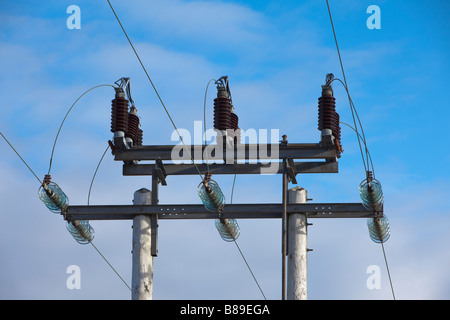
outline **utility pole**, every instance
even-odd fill
[[[291,213],[288,218],[288,255],[287,298],[289,300],[307,300],[307,234],[307,217],[306,213]],[[298,187],[294,187],[288,191],[288,202],[292,204],[297,203],[307,203],[307,192],[304,188]]]
[[[133,290],[147,294],[147,299],[151,299],[152,269],[153,257],[157,255],[157,220],[202,219],[216,219],[218,216],[206,210],[203,204],[157,204],[159,183],[166,185],[166,176],[189,175],[197,175],[197,169],[204,173],[208,170],[215,175],[229,175],[240,174],[261,175],[261,168],[266,168],[268,164],[258,163],[212,164],[208,166],[204,164],[180,164],[162,163],[169,160],[171,151],[175,146],[141,146],[132,149],[115,151],[115,161],[123,161],[123,176],[152,176],[152,191],[137,192],[135,203],[131,205],[94,205],[84,206],[70,205],[61,212],[66,221],[83,220],[131,220],[141,227],[133,227],[133,233],[136,239],[135,243],[142,248],[133,249],[133,256],[139,257],[144,263],[135,263],[133,258]],[[366,218],[374,217],[374,212],[364,207],[362,203],[306,203],[306,192],[298,189],[288,190],[289,181],[297,185],[296,174],[338,173],[338,165],[335,149],[324,147],[320,144],[289,144],[279,147],[280,166],[276,174],[283,175],[283,198],[289,200],[278,203],[250,204],[227,204],[221,214],[223,219],[286,219],[286,233],[288,237],[283,254],[283,260],[288,252],[289,273],[283,280],[282,289],[288,287],[288,299],[306,298],[306,268],[306,219],[343,218]],[[245,152],[240,156],[247,159],[260,156],[246,151],[252,146],[244,145]],[[150,160],[156,163],[135,163]],[[377,214],[383,216],[382,206]],[[282,298],[286,299],[286,295],[283,290]],[[202,152],[208,146],[202,145]],[[269,145],[269,151],[276,146]],[[308,161],[297,161],[293,159],[303,159]],[[288,198],[284,193],[291,193]],[[330,161],[316,161],[321,159]],[[286,272],[283,267],[282,274]],[[140,281],[144,278],[148,281]]]
[[[152,239],[151,216],[142,214],[134,216],[133,221],[132,252],[132,300],[151,300],[153,293],[153,256],[151,255]],[[151,205],[152,191],[143,188],[134,193],[133,205]]]
[[[203,205],[187,204],[167,204],[162,205],[158,204],[159,184],[167,185],[166,176],[193,175],[207,176],[216,175],[262,175],[268,172],[282,175],[282,203],[262,204],[223,204],[219,211],[220,219],[280,219],[282,227],[281,247],[282,255],[282,299],[303,300],[307,298],[307,218],[383,218],[383,206],[378,204],[375,208],[359,203],[307,203],[307,193],[305,189],[297,187],[289,190],[289,183],[297,184],[297,174],[315,174],[338,173],[338,160],[341,156],[339,116],[335,110],[335,100],[331,86],[332,75],[328,74],[319,99],[319,128],[321,135],[319,143],[289,143],[285,134],[281,143],[258,144],[240,143],[239,138],[240,132],[237,116],[234,112],[227,80],[218,87],[218,95],[214,102],[215,106],[214,129],[219,132],[231,130],[239,133],[237,136],[225,135],[227,143],[220,145],[217,140],[215,145],[186,145],[181,149],[176,145],[142,145],[142,136],[137,115],[128,111],[128,103],[125,97],[123,84],[129,85],[129,78],[123,78],[112,104],[112,126],[111,130],[114,134],[113,150],[114,160],[123,162],[123,176],[152,176],[152,191],[141,189],[135,192],[134,205],[92,206],[66,206],[60,210],[66,221],[87,220],[133,220],[133,260],[132,299],[152,299],[153,281],[153,257],[157,256],[157,244],[158,220],[197,219],[217,219],[217,214],[206,205],[202,197]],[[388,227],[377,225],[373,227],[374,236],[381,241],[386,237],[379,231]],[[220,188],[215,195],[210,189],[210,201],[217,209],[216,202],[220,202]],[[213,154],[216,160],[224,160],[207,164],[203,155]],[[366,203],[379,193],[371,192],[368,187]],[[174,163],[178,159],[192,160],[192,163]],[[128,129],[125,124],[127,115],[129,124]],[[192,155],[202,155],[197,160]]]

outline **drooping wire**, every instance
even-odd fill
[[[204,98],[203,122],[204,136],[205,137],[204,142],[206,146],[206,104],[207,94],[209,86],[212,81],[217,81],[214,79],[210,79],[206,87]],[[206,155],[205,160],[207,166],[207,170],[209,173],[209,165],[208,160]],[[205,154],[207,154],[206,152]]]
[[[26,166],[39,182],[41,186],[43,184],[41,180],[30,167],[27,163],[13,146],[9,141],[3,134],[0,130],[0,134],[3,138],[17,155]]]
[[[338,55],[342,73],[346,90],[350,104],[352,105],[351,99],[349,91],[344,68],[342,58],[341,56],[337,38],[335,29],[332,17],[331,11],[328,0],[326,0],[329,15],[333,33],[334,38]],[[364,160],[364,157],[362,149],[359,135],[357,135],[357,137],[363,161],[365,167],[366,163]],[[358,127],[357,126],[355,118],[355,112],[354,108],[351,107],[351,109],[353,120],[355,127],[356,128]],[[360,125],[361,129],[362,137],[363,137],[365,141],[364,129]],[[358,119],[359,121],[359,116]],[[367,157],[367,152],[366,155]]]
[[[344,82],[341,79],[337,78],[333,78],[330,83],[334,81],[337,81],[341,83],[345,90],[347,94],[354,124],[355,127],[351,127],[355,132],[357,134],[359,146],[364,167],[364,168],[366,172],[369,168],[369,153],[367,143],[365,138],[364,131],[359,115],[351,97],[348,88]],[[363,151],[362,149],[360,139],[364,143],[366,156],[366,160],[364,157]],[[361,134],[359,133],[357,123],[356,125],[355,115],[358,122],[361,132]],[[373,163],[372,166],[373,168]]]
[[[0,130],[0,134],[3,138],[17,155],[22,161],[30,171],[36,178],[39,181],[40,185],[43,185],[43,183],[31,168],[22,157],[14,147],[9,141],[3,134]],[[112,269],[119,277],[125,284],[130,290],[132,289],[128,286],[128,285],[123,279],[109,262],[100,251],[93,243],[94,242],[90,241],[91,244],[102,258],[105,260]]]
[[[132,290],[130,286],[127,283],[116,270],[111,264],[104,256],[100,251],[93,243],[94,242],[90,242],[93,247],[98,253],[105,261],[111,268],[125,285],[127,286],[130,291]]]
[[[381,244],[384,258],[386,267],[389,280],[390,284],[390,286],[392,294],[394,300],[396,300],[395,296],[394,289],[392,282],[388,264],[384,247],[384,243],[382,242]]]
[[[90,203],[90,197],[93,184],[98,170],[106,154],[110,147],[109,144],[108,146],[105,150],[97,166],[91,181],[88,194],[87,204],[89,207]]]
[[[72,105],[67,112],[60,126],[56,136],[54,142],[51,154],[49,167],[48,174],[50,174],[51,169],[52,165],[55,148],[57,141],[63,125],[67,118],[69,114],[78,101],[86,94],[91,91],[97,88],[102,87],[113,87],[114,89],[114,86],[109,84],[104,84],[102,85],[94,86],[83,93]]]
[[[375,171],[373,163],[372,158],[368,149],[365,139],[362,138],[362,137],[356,129],[347,123],[340,121],[340,123],[345,125],[354,131],[362,140],[365,146],[367,154],[368,154],[368,158],[371,166],[371,170],[373,174],[374,179],[375,177]]]
[[[332,15],[328,0],[326,0],[330,21],[332,28],[334,38],[339,59],[340,64],[343,76],[344,82],[343,84],[347,93],[349,101],[351,108],[353,120],[361,153],[366,171],[367,173],[367,168],[365,162],[360,139],[364,141],[366,148],[367,166],[369,161],[369,154],[366,142],[364,131],[360,121],[359,117],[356,112],[356,108],[355,108],[349,93],[348,86],[346,79],[344,68],[340,52],[336,34],[332,17]],[[389,271],[388,263],[387,258],[385,252],[383,242],[382,245],[383,254],[388,274],[392,293],[394,300],[395,300],[394,290],[393,287]],[[362,138],[357,131],[357,126],[355,118],[355,113],[356,113],[361,130]],[[369,183],[369,175],[366,175],[366,179],[367,179]]]
[[[146,75],[156,94],[168,117],[170,121],[175,129],[180,139],[188,152],[195,167],[203,181],[203,178],[201,173],[198,167],[195,163],[192,157],[191,152],[187,149],[186,145],[173,120],[157,90],[150,77],[136,50],[135,49],[122,24],[114,9],[109,0],[107,0],[108,3],[123,31],[127,39],[142,67]],[[242,254],[242,252],[239,247],[238,248],[241,253]],[[236,246],[238,246],[235,240]],[[243,256],[243,257],[245,261],[245,257],[242,255]],[[249,267],[250,271],[252,270]],[[258,286],[259,288],[259,283]]]
[[[103,153],[99,162],[97,166],[91,181],[89,190],[88,195],[87,204],[89,207],[90,203],[90,199],[91,191],[96,175],[101,164],[106,154],[110,147],[109,144],[108,146]],[[122,277],[100,251],[93,243],[92,240],[90,243],[99,254],[105,261],[116,274],[120,279],[128,288],[128,289],[132,290],[130,287]]]
[[[169,112],[157,90],[146,69],[140,57],[130,39],[117,14],[109,0],[107,1],[112,11],[122,30],[128,41],[138,60],[142,68],[148,79],[156,94],[171,123],[178,135],[181,141],[185,147],[185,149],[188,153],[201,179],[203,180],[203,177],[199,169],[194,160],[190,151],[187,147],[182,137]]]
[[[236,239],[232,239],[235,244],[245,263],[253,278],[259,289],[265,300],[267,300],[267,299],[256,277],[253,272],[244,255],[238,244]],[[237,175],[235,173],[232,186],[232,188],[230,200],[230,204],[232,204],[233,200],[233,196],[234,192],[236,179]]]

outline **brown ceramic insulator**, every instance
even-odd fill
[[[325,95],[319,98],[318,124],[318,129],[321,130],[326,129],[330,129],[335,139],[336,150],[337,152],[337,157],[340,158],[342,150],[341,139],[340,117],[335,108],[335,98],[331,96],[325,96]]]
[[[336,115],[335,121],[334,125],[334,128],[332,129],[332,133],[335,138],[336,139],[340,141],[341,135],[341,130],[339,122],[340,118],[339,114],[337,112]]]
[[[231,129],[235,130],[234,131],[235,136],[234,137],[234,141],[235,145],[238,143],[240,143],[240,135],[241,131],[238,124],[238,117],[233,111],[230,115],[231,121]]]
[[[235,129],[234,130],[238,129],[238,116],[234,113],[232,112],[230,115],[230,116],[231,129]]]
[[[332,133],[335,138],[335,142],[337,154],[337,156],[339,159],[343,150],[341,142],[341,136],[340,117],[339,115],[336,111],[336,119],[335,128],[332,132]]]
[[[135,145],[138,146],[142,146],[143,140],[143,130],[139,128],[137,130],[136,140]]]
[[[239,128],[235,130],[235,134],[234,141],[235,145],[236,145],[241,143],[241,129]]]
[[[219,97],[215,99],[214,100],[214,128],[220,130],[232,129],[231,128],[231,100],[225,97]]]
[[[339,122],[338,115],[335,110],[335,98],[330,96],[323,96],[319,98],[318,124],[318,129],[320,130],[327,129],[331,129],[332,131],[336,130],[336,126]]]
[[[129,115],[128,110],[128,100],[122,97],[117,97],[112,101],[111,124],[111,132],[122,131],[125,133],[128,131],[128,119]]]
[[[137,132],[139,128],[139,123],[140,121],[138,116],[132,113],[129,113],[128,116],[128,130],[126,134],[125,133],[125,137],[131,138],[134,144],[136,144],[137,138]]]

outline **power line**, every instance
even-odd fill
[[[93,184],[94,181],[98,170],[105,156],[107,151],[108,151],[110,147],[108,144],[108,146],[104,152],[97,166],[93,176],[91,182],[88,194],[87,205],[90,205],[90,199],[91,191]]]
[[[349,104],[351,109],[352,114],[355,127],[352,127],[345,123],[349,127],[354,130],[357,135],[357,137],[363,141],[365,148],[367,163],[367,165],[364,159],[363,152],[360,145],[359,144],[363,163],[365,171],[369,170],[369,159],[370,157],[366,140],[364,134],[364,132],[362,124],[359,115],[351,97],[347,86],[342,80],[338,78],[334,78],[329,82],[337,81],[341,83],[345,90],[347,94],[349,100]],[[361,129],[361,134],[362,132],[363,136],[359,133],[358,128],[356,125],[355,119],[355,115]],[[370,160],[372,168],[372,172],[374,170],[372,161]]]
[[[131,288],[130,287],[126,282],[120,275],[112,265],[104,256],[100,251],[93,243],[92,240],[90,243],[98,253],[106,262],[116,274],[120,279],[128,288],[131,292]]]
[[[27,167],[36,178],[39,182],[41,186],[43,183],[27,163],[18,152],[10,142],[3,134],[0,130],[0,134],[3,138],[17,155]],[[111,264],[94,244],[93,245],[92,241],[90,242],[95,249],[98,253],[108,264],[111,268],[127,286],[129,288],[130,288],[123,279],[120,275]],[[105,150],[105,151],[102,157],[102,160],[105,154],[109,147]],[[98,166],[97,165],[96,173],[101,162],[101,160]],[[88,204],[89,202],[89,196],[88,198]],[[94,173],[94,178],[95,176],[96,175]],[[92,188],[92,184],[91,182],[91,186]]]
[[[373,168],[373,164],[367,146],[364,131],[362,126],[358,115],[355,108],[349,92],[342,60],[333,21],[331,11],[328,0],[326,0],[330,21],[332,28],[334,38],[339,59],[344,81],[344,84],[341,80],[337,79],[339,81],[343,84],[345,89],[347,93],[350,105],[355,128],[353,128],[347,124],[346,125],[353,129],[356,133],[361,153],[363,159],[363,163],[366,171],[368,170],[369,161],[369,157],[372,164],[372,170]],[[393,298],[395,300],[394,290],[391,278],[387,259],[384,247],[383,242],[381,242],[383,254],[386,266]],[[362,149],[360,139],[364,142],[365,146],[367,162],[367,168],[366,166]],[[361,130],[362,137],[358,132],[355,118],[355,114],[356,114]],[[368,176],[367,174],[367,179],[369,179]]]
[[[366,141],[364,140],[356,129],[350,125],[344,122],[340,121],[340,123],[345,125],[352,129],[354,131],[355,131],[358,136],[360,136],[363,141],[366,148],[369,160],[371,164],[373,175],[375,178],[375,170],[374,168],[372,159],[369,151],[366,144]]]
[[[108,146],[103,153],[92,178],[88,194],[87,204],[89,207],[90,203],[90,199],[91,191],[96,175],[101,164],[106,154],[110,147],[109,144]],[[93,243],[91,240],[91,244],[99,254],[105,261],[116,274],[120,279],[130,290],[131,291],[130,287],[116,270],[112,265],[104,256],[100,251]]]
[[[41,186],[43,184],[41,180],[39,178],[27,163],[21,156],[18,152],[9,141],[2,133],[0,130],[0,134],[9,145],[12,149],[22,161],[27,167],[30,171],[36,178],[39,182]]]
[[[394,290],[390,274],[389,269],[388,263],[384,247],[384,243],[382,242],[381,244],[384,258],[387,271],[390,284],[392,295],[394,300],[396,299],[395,297]]]
[[[206,144],[206,104],[207,94],[209,86],[212,81],[217,81],[214,79],[210,79],[206,87],[204,99],[203,117],[203,123],[205,138],[205,146]],[[207,165],[207,170],[209,173],[209,165],[207,157],[205,157],[205,161]]]
[[[252,276],[259,289],[265,300],[267,300],[267,299],[256,277],[253,272],[244,255],[238,244],[236,239],[232,239],[235,244],[244,261]],[[233,200],[233,196],[234,192],[236,179],[237,175],[235,173],[232,186],[232,188],[230,200],[230,204],[232,204]]]
[[[184,146],[187,147],[175,124],[171,116],[156,88],[139,56],[126,31],[122,24],[111,3],[109,0],[107,0],[109,5],[111,8],[118,22],[130,45],[136,56],[148,79],[156,94],[168,117]],[[260,287],[251,269],[246,260],[235,239],[234,241],[245,262],[262,293],[265,298],[265,296]],[[186,148],[195,167],[199,174],[201,178],[203,178],[201,173],[198,167],[195,163],[189,150]],[[205,96],[205,101],[206,101],[207,90],[210,82],[214,79],[210,80],[206,89]],[[204,101],[204,111],[205,109],[206,102]],[[209,170],[209,164],[208,166],[208,172]],[[206,128],[205,131],[206,134]]]
[[[233,240],[242,257],[248,268],[253,278],[259,289],[265,300],[267,300],[267,299],[261,287],[254,274],[245,257],[238,244],[236,240]]]
[[[328,0],[326,0],[329,16],[335,42],[338,55],[341,68],[345,85],[346,91],[351,105],[351,98],[348,90],[348,86],[345,74],[342,58],[341,56],[337,38],[335,29],[332,17],[331,11]],[[363,161],[366,171],[367,171],[363,153],[359,136],[358,134],[357,137]],[[351,110],[354,124],[357,130],[357,126],[355,118],[354,110],[351,106]],[[365,139],[364,131],[361,125],[362,136],[364,137],[364,141]]]
[[[177,133],[191,159],[193,164],[198,172],[199,176],[203,180],[202,175],[198,167],[195,163],[190,151],[187,147],[172,118],[161,97],[149,75],[140,57],[130,39],[117,14],[116,13],[110,1],[108,0],[107,1],[120,26],[128,41],[138,60],[149,81],[155,92],[170,121]]]
[[[63,125],[65,122],[69,114],[78,101],[86,94],[91,91],[97,88],[102,87],[106,87],[106,86],[115,88],[113,87],[115,86],[108,84],[104,84],[102,85],[98,85],[91,88],[84,92],[72,105],[67,112],[60,126],[56,136],[54,142],[51,154],[49,167],[48,174],[50,174],[51,169],[52,165],[55,148],[57,141]]]

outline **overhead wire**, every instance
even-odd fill
[[[100,251],[94,244],[92,240],[90,243],[93,247],[109,266],[115,273],[119,278],[127,287],[130,291],[132,290],[128,284],[119,273],[108,260]],[[101,164],[107,152],[110,148],[109,144],[108,146],[103,153],[99,162],[92,177],[89,189],[87,203],[88,207],[90,204],[90,197],[93,184],[98,171]]]
[[[109,144],[108,146],[105,150],[97,166],[91,181],[88,194],[87,204],[89,207],[90,203],[90,197],[93,184],[98,170],[106,154],[110,147]]]
[[[104,260],[110,267],[120,279],[128,288],[131,292],[132,289],[131,288],[118,272],[116,270],[112,265],[105,257],[100,251],[93,243],[92,240],[90,243],[93,247]]]
[[[248,263],[247,260],[244,255],[238,244],[236,239],[232,239],[235,244],[244,261],[254,280],[259,289],[265,300],[267,300],[267,299],[257,279],[252,270],[252,269]],[[230,200],[230,204],[232,204],[235,185],[237,175],[235,173],[232,186],[232,188]]]
[[[52,167],[54,153],[57,141],[62,128],[69,114],[74,107],[81,98],[89,92],[97,88],[102,87],[113,87],[114,89],[114,86],[109,84],[101,84],[103,85],[98,85],[91,88],[84,92],[72,105],[67,112],[59,128],[53,144],[53,146],[51,154],[49,167],[48,172],[49,175]]]
[[[204,105],[203,120],[204,138],[204,142],[206,146],[206,144],[206,106],[206,102],[208,90],[209,86],[212,81],[216,81],[216,79],[210,79],[206,87],[204,98]],[[207,157],[205,157],[205,161],[207,166],[207,170],[209,173],[209,165]]]
[[[113,7],[110,1],[108,0],[107,1],[117,20],[130,45],[136,56],[148,79],[156,94],[168,117],[179,137],[189,154],[193,164],[198,172],[203,182],[203,178],[201,173],[193,158],[192,157],[191,153],[188,149],[171,116],[162,99],[157,90],[146,69],[136,50],[129,37]],[[235,240],[234,241],[238,249],[247,265],[255,280],[256,279],[243,254]],[[206,98],[207,90],[209,85],[212,80],[210,80],[207,87],[205,94],[205,102]],[[204,123],[205,133],[205,140],[206,138],[206,128]],[[209,172],[209,165],[207,161],[207,167]],[[204,110],[206,104],[204,101]],[[258,286],[259,288],[259,284],[257,282]],[[263,295],[265,298],[264,292]]]
[[[332,17],[331,11],[328,0],[326,0],[329,15],[333,33],[339,59],[341,69],[345,85],[346,91],[350,102],[351,98],[348,90],[348,86],[344,68],[342,58],[341,56],[337,38],[335,29]],[[363,160],[364,166],[366,166],[366,164],[364,160],[364,157],[359,136],[357,136],[358,141],[361,153]],[[352,115],[355,127],[356,128],[358,127],[357,126],[355,118],[354,110],[355,109],[351,108]],[[362,136],[365,137],[364,132],[361,125]]]
[[[351,108],[352,115],[355,127],[354,129],[357,134],[357,137],[365,169],[367,172],[366,162],[365,162],[360,139],[364,141],[366,150],[367,166],[369,161],[369,154],[366,142],[364,131],[351,98],[349,92],[343,64],[338,43],[329,2],[330,1],[326,0],[330,21],[332,28],[334,38],[339,59],[340,64],[343,76],[344,82],[343,84],[347,93],[349,101]],[[384,246],[382,242],[382,247],[383,255],[386,266],[393,298],[395,300],[394,290],[389,270],[388,261],[386,256]],[[355,114],[356,114],[361,130],[361,136],[358,132],[355,118]],[[368,176],[367,174],[367,179],[369,179]]]
[[[0,130],[0,134],[3,138],[8,144],[16,154],[26,166],[29,170],[35,177],[39,182],[41,186],[43,183],[39,177],[36,174],[22,157],[19,153],[10,142],[3,134]]]
[[[0,134],[3,138],[17,155],[26,166],[39,182],[41,186],[43,183],[32,169],[10,142],[4,135],[0,130]],[[125,284],[131,291],[131,289],[129,286],[123,279],[113,266],[93,243],[94,242],[90,241],[91,244],[102,258],[104,259],[111,268]],[[107,149],[103,155],[102,160],[105,154],[108,149]],[[97,173],[98,168],[98,166],[96,171]],[[92,187],[92,182],[91,185]]]
[[[48,172],[50,174],[53,162],[53,160],[56,144],[62,128],[68,116],[74,107],[78,102],[81,98],[89,92],[97,88],[102,87],[114,87],[113,85],[107,84],[101,84],[103,85],[98,85],[91,88],[86,91],[76,99],[76,100],[71,106],[67,112],[59,128],[53,144]],[[0,131],[0,134],[27,167],[32,173],[36,178],[39,182],[41,186],[43,183],[36,174],[22,157],[14,147],[4,135]],[[112,269],[126,285],[129,289],[130,288],[120,275],[111,264],[100,251],[91,240],[91,244],[99,254],[108,264]],[[88,198],[88,204],[89,206],[89,201],[92,184],[100,164],[109,148],[109,145],[103,154],[103,155],[97,167],[92,180],[89,191]]]
[[[52,166],[55,148],[60,134],[63,126],[68,116],[72,110],[81,98],[88,93],[93,90],[102,87],[109,87],[116,88],[112,85],[108,84],[101,84],[103,85],[98,85],[86,90],[83,94],[78,97],[68,110],[59,128],[53,144],[48,172],[50,174]],[[131,290],[129,286],[111,264],[100,251],[93,243],[91,240],[90,243],[95,249],[98,253],[107,263],[120,279],[124,282],[127,287]],[[88,206],[89,204],[90,194],[95,177],[99,167],[106,153],[109,148],[109,144],[108,147],[103,154],[99,163],[96,169],[93,177],[91,182],[88,194]]]
[[[93,176],[91,180],[90,186],[88,194],[87,204],[89,207],[90,203],[90,197],[92,188],[96,175],[101,164],[107,152],[110,148],[109,144],[108,146],[103,153],[99,162],[96,168]],[[99,254],[115,273],[124,284],[131,290],[130,286],[128,284],[108,260],[93,243],[92,240],[90,243]]]
[[[354,127],[350,127],[356,132],[358,138],[358,142],[360,138],[363,142],[365,147],[366,159],[364,157],[361,145],[359,142],[359,146],[360,150],[365,171],[369,170],[369,151],[364,133],[363,127],[358,113],[356,108],[350,95],[347,85],[341,79],[337,78],[333,78],[330,82],[337,81],[341,83],[345,90],[347,94],[354,124]],[[356,125],[355,115],[361,129],[361,134],[359,133],[357,123]],[[371,163],[372,167],[373,170],[373,163]]]
[[[382,249],[385,263],[387,271],[389,281],[392,294],[394,300],[396,300],[395,296],[394,289],[392,282],[391,276],[390,274],[389,267],[385,251],[384,244],[385,243],[381,242]]]
[[[129,43],[139,62],[150,83],[154,90],[162,106],[172,125],[177,133],[179,137],[190,157],[200,177],[203,182],[203,178],[201,173],[192,156],[191,151],[187,147],[176,125],[162,99],[159,93],[149,75],[142,61],[133,44],[121,22],[119,18],[110,1],[108,0],[107,1],[113,13],[121,28]]]
[[[347,126],[353,130],[358,135],[359,135],[363,142],[367,150],[368,158],[371,165],[371,170],[373,174],[374,179],[375,177],[375,169],[373,163],[372,158],[366,144],[365,140],[364,140],[356,129],[347,123],[342,121],[340,121],[340,123]]]
[[[265,299],[267,298],[266,297],[259,283],[242,251],[237,242],[236,238],[234,237],[233,236],[233,241],[235,244],[248,269],[250,272],[255,282],[264,298]],[[204,128],[205,138],[205,146],[206,144],[206,102],[207,94],[209,86],[212,81],[218,81],[214,79],[210,79],[206,87],[204,99],[203,117],[204,123],[203,130]],[[233,182],[231,191],[230,204],[230,206],[233,202],[233,198],[237,174],[234,174]],[[205,160],[207,164],[207,169],[209,173],[209,166],[206,158]]]

